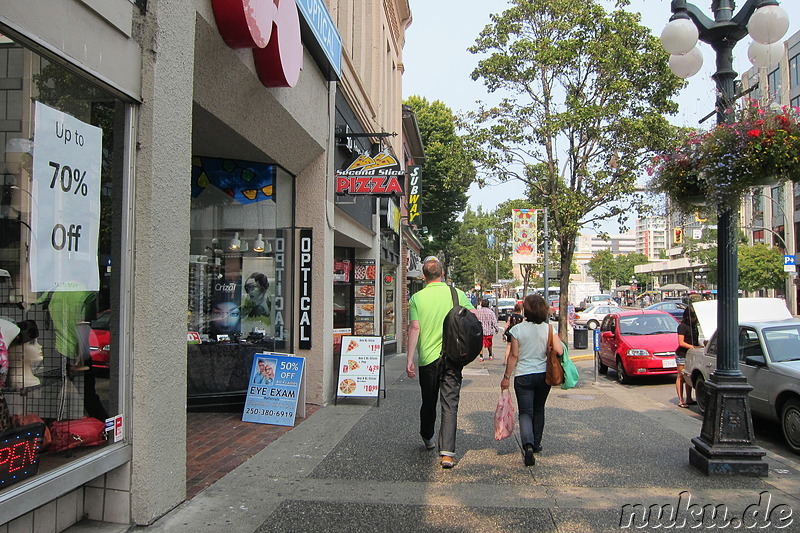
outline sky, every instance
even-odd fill
[[[429,101],[441,100],[456,113],[477,108],[475,101],[491,99],[480,81],[471,81],[470,74],[477,64],[478,57],[467,51],[484,27],[490,22],[489,13],[501,13],[510,4],[505,0],[409,0],[413,20],[406,33],[406,41],[403,51],[403,98],[415,95],[426,97]],[[675,124],[681,126],[697,127],[700,119],[714,110],[715,86],[711,76],[715,69],[714,53],[708,44],[700,43],[704,56],[704,63],[700,72],[688,80],[688,86],[678,95],[679,113],[669,119]],[[470,205],[474,210],[479,205],[490,211],[507,198],[522,198],[524,189],[519,181],[479,189],[475,184],[470,190]],[[671,16],[669,0],[633,0],[626,9],[642,13],[642,23],[659,36]],[[752,67],[746,55],[750,40],[747,36],[734,48],[734,65],[739,75]],[[800,17],[790,13],[790,27],[785,39],[800,30]],[[694,4],[704,10],[709,17],[713,16],[709,0],[695,0]],[[609,233],[619,233],[615,224],[602,227]],[[607,10],[614,8],[611,0],[600,0]],[[784,9],[789,4],[797,0],[783,1]],[[703,124],[710,125],[713,118]]]

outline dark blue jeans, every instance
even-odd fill
[[[545,417],[545,404],[551,387],[545,383],[545,373],[535,373],[515,377],[514,386],[518,406],[520,434],[523,446],[530,444],[536,447],[540,446],[543,432]]]
[[[419,367],[419,378],[422,396],[422,404],[420,410],[420,435],[427,440],[432,439],[435,430],[437,399],[441,407],[441,417],[438,443],[440,454],[453,456],[455,452],[455,446],[458,408],[462,378],[461,368],[456,368],[442,357],[431,364]]]

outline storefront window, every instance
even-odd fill
[[[0,170],[0,336],[0,447],[13,445],[32,431],[44,435],[39,451],[38,474],[68,465],[78,459],[124,437],[123,432],[105,431],[106,423],[122,417],[120,331],[118,325],[120,305],[120,270],[124,217],[122,208],[126,125],[129,121],[130,106],[96,84],[0,34]],[[26,478],[27,459],[21,462],[3,461],[0,465],[0,492]]]
[[[354,252],[352,248],[334,247],[334,253],[333,321],[334,349],[335,355],[339,355],[341,350],[341,337],[345,335],[353,335],[353,281]]]
[[[189,398],[205,404],[221,404],[240,401],[247,387],[253,354],[264,352],[291,352],[293,264],[293,177],[281,168],[267,163],[210,157],[194,156],[192,168],[191,238],[189,278],[188,327],[189,337]]]
[[[392,341],[396,340],[396,295],[395,297],[396,285],[395,281],[397,268],[393,266],[385,266],[383,269],[382,283],[383,291],[383,333],[384,341]]]

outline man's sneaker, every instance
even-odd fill
[[[423,438],[424,445],[427,450],[431,450],[435,448],[435,443],[432,439],[430,440]]]
[[[526,444],[524,447],[524,464],[527,466],[531,466],[535,465],[534,448],[532,444]]]
[[[483,357],[479,357],[479,361],[482,362],[484,361],[484,358]]]
[[[441,459],[441,465],[443,469],[450,469],[454,467],[455,462],[453,457],[449,456],[442,456]]]
[[[494,359],[492,355],[491,354],[488,358],[489,360],[493,360]]]

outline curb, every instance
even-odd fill
[[[587,355],[570,356],[570,358],[573,362],[582,361],[593,360],[595,356],[590,354],[588,355]]]

